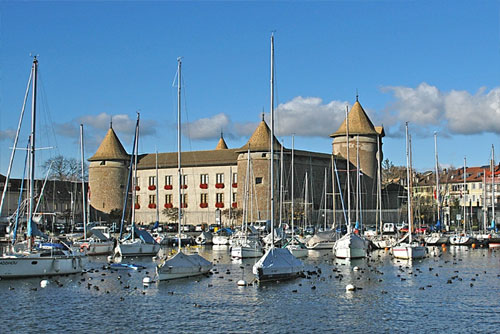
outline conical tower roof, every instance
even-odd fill
[[[91,158],[87,159],[90,161],[111,160],[128,160],[129,157],[118,138],[111,125],[109,129],[95,154]]]
[[[349,126],[349,135],[377,135],[379,134],[365,112],[358,100],[354,104],[348,114]],[[344,120],[338,130],[334,133],[330,135],[330,137],[345,136],[346,134],[346,120]]]
[[[221,136],[217,145],[215,149],[216,150],[223,150],[228,149],[228,147],[223,137],[223,135],[221,132]]]
[[[270,129],[265,121],[263,116],[261,121],[252,135],[248,141],[245,145],[241,147],[240,152],[246,152],[249,146],[252,152],[259,151],[270,151],[270,141],[271,133]],[[280,150],[281,146],[275,136],[273,139],[273,143],[275,150]]]

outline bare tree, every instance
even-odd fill
[[[81,179],[81,162],[74,158],[66,158],[61,155],[54,157],[47,160],[43,163],[42,167],[46,174],[50,167],[49,176],[49,180],[70,181],[77,181]],[[84,176],[87,181],[88,178],[88,169],[86,163],[84,163],[84,169],[85,173]]]

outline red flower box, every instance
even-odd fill
[[[165,203],[164,206],[165,208],[170,209],[168,208],[173,208],[173,204],[171,203]]]
[[[200,208],[207,208],[208,207],[208,203],[200,203]]]
[[[232,204],[232,208],[237,208],[237,202],[233,202]]]
[[[173,186],[171,185],[165,185],[164,188],[166,190],[172,190],[173,188]]]
[[[135,203],[134,208],[136,209],[140,209],[140,204],[139,203]]]
[[[139,186],[135,186],[135,190],[138,191],[140,191],[140,187]]]
[[[237,188],[237,183],[232,183],[232,187],[235,188]]]
[[[156,190],[156,186],[154,185],[150,185],[149,187],[148,185],[148,190],[152,190],[150,191]]]
[[[149,205],[148,203],[148,208],[153,209],[157,208],[156,207],[156,204],[154,203],[150,203]]]
[[[217,189],[221,189],[224,188],[224,183],[216,183],[215,186]]]
[[[183,189],[187,189],[188,186],[184,184],[185,185],[181,185],[180,188]]]
[[[181,206],[181,208],[187,208],[188,207],[187,203],[182,203]]]
[[[208,184],[200,184],[200,188],[203,189],[208,189]]]
[[[224,203],[220,202],[216,202],[218,203],[215,203],[215,207],[218,208],[224,208]]]

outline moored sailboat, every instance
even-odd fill
[[[179,237],[178,244],[178,250],[176,254],[169,258],[163,258],[156,268],[156,273],[159,280],[168,280],[191,277],[206,274],[212,269],[212,263],[198,254],[186,254],[182,252],[182,239]],[[179,183],[178,192],[178,199],[179,203],[178,210],[178,227],[179,235],[181,230],[182,208],[181,183],[182,185],[181,164],[181,63],[182,65],[181,58],[178,58],[178,103],[177,114],[178,120],[177,124],[178,164],[178,179]]]

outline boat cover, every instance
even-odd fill
[[[92,234],[100,240],[103,241],[107,241],[108,239],[102,232],[101,230],[93,228],[91,228],[90,231]]]
[[[202,267],[211,265],[211,262],[208,261],[201,256],[197,254],[193,254],[189,255],[183,253],[183,252],[179,252],[169,259],[164,263],[164,267],[177,267],[175,268],[184,267],[189,267],[198,266]]]
[[[148,231],[144,230],[141,230],[136,227],[134,227],[135,234],[144,242],[147,244],[156,244],[156,242],[155,240]]]
[[[317,244],[322,242],[326,242],[335,241],[336,239],[336,232],[333,230],[329,230],[322,232],[318,232],[310,238],[307,242],[307,246],[311,247]]]
[[[275,269],[272,271],[278,271],[281,273],[294,273],[302,271],[304,263],[291,254],[289,250],[285,248],[279,248],[271,247],[266,253],[253,267],[255,274],[257,269],[257,268],[261,268],[265,271],[267,269]]]

